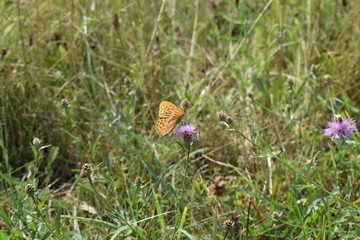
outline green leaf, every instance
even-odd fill
[[[190,233],[185,230],[181,229],[180,231],[185,235],[192,240],[199,240],[194,236],[190,234]]]
[[[54,222],[55,230],[55,234],[58,236],[60,236],[60,227],[61,211],[62,210],[60,207],[57,211],[56,216]]]
[[[159,177],[158,176],[155,172],[155,171],[150,164],[151,163],[145,162],[147,161],[142,161],[146,168],[153,176],[157,181]]]
[[[41,239],[41,240],[45,240],[48,239],[51,234],[51,232],[46,232],[42,238]]]
[[[124,231],[128,229],[130,227],[127,226],[123,226],[121,227],[115,231],[114,230],[114,235],[109,239],[112,240],[116,239],[119,234]]]
[[[310,171],[314,165],[317,155],[321,152],[318,152],[316,153],[315,154],[312,158],[309,164],[308,163],[307,175],[309,175]]]
[[[179,231],[177,239],[180,240],[181,238],[181,232],[183,231],[181,231],[186,220],[186,216],[188,208],[185,206],[183,212],[180,222],[179,229],[180,233]]]
[[[159,215],[159,219],[161,228],[165,229],[166,227],[165,221],[163,216],[162,213],[162,209],[158,199],[154,190],[153,188],[152,191],[152,192],[154,200],[155,205],[157,212]]]
[[[0,219],[3,219],[10,227],[11,225],[11,220],[10,216],[6,215],[6,214],[2,207],[0,207]]]
[[[119,219],[117,215],[116,217],[116,215],[109,212],[110,211],[105,210],[106,215],[112,219],[118,220]]]
[[[51,147],[51,149],[50,149],[47,161],[47,166],[48,168],[51,167],[52,164],[56,158],[59,152],[59,147]]]
[[[171,184],[166,184],[166,185],[169,189],[172,195],[176,198],[178,197],[177,193],[176,192]]]
[[[6,233],[1,230],[0,231],[0,240],[7,240],[8,239]]]
[[[258,89],[265,94],[265,89],[264,82],[261,78],[260,79],[257,75],[252,69],[249,69],[248,72],[250,75],[253,81]]]

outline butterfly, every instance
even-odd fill
[[[168,101],[163,101],[160,103],[159,110],[158,119],[156,123],[155,128],[156,132],[161,136],[163,136],[170,133],[174,128],[178,122],[180,122],[181,118],[183,117],[184,113],[183,109],[180,107],[178,107],[172,103]]]

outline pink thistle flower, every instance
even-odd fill
[[[351,135],[355,134],[356,129],[357,130],[355,122],[355,120],[351,119],[346,119],[336,118],[329,122],[328,123],[329,128],[323,130],[325,136],[331,136],[331,140],[333,140],[333,141],[338,138],[345,140],[352,137]]]
[[[178,136],[183,136],[183,137],[185,141],[189,141],[193,140],[196,136],[198,132],[196,131],[197,127],[197,125],[195,124],[186,124],[175,131],[175,135]]]

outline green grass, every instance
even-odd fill
[[[336,113],[360,120],[359,64],[360,60],[360,10],[356,1],[325,0],[289,1],[282,0],[234,1],[216,0],[213,6],[207,0],[131,1],[63,1],[59,0],[39,1],[0,0],[0,142],[0,239],[297,239],[355,239],[360,236],[359,153],[358,134],[349,142],[332,141],[321,132]],[[189,155],[179,139],[171,135],[159,138],[154,130],[160,101],[167,100],[179,106],[186,98],[192,103],[182,120],[198,125],[199,136],[191,146]],[[214,179],[224,175],[227,190],[220,197],[214,189]],[[221,122],[216,114],[223,110],[234,119],[233,125]],[[94,168],[89,175],[81,174],[81,167],[87,162]],[[24,188],[28,184],[35,186],[35,195],[27,195]],[[66,108],[60,103],[64,97],[71,104]],[[42,142],[38,145],[31,143],[36,136]],[[225,225],[226,220],[231,220],[233,225]]]

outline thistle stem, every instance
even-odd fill
[[[180,201],[177,209],[179,212],[182,207],[183,202],[184,198],[185,183],[187,172],[188,165],[190,153],[191,147],[191,143],[187,143],[187,155],[185,165],[185,172],[182,179],[182,180],[181,196]],[[172,237],[172,239],[174,239],[179,227],[179,223],[177,223],[174,230]]]
[[[42,212],[38,206],[37,202],[34,196],[32,195],[31,197],[33,201],[35,206],[36,206],[36,209],[41,218],[45,224],[46,226],[50,231],[56,238],[56,239],[60,240],[61,238],[60,239],[58,235],[57,237],[57,235],[49,225],[47,221],[44,217],[42,213]]]

